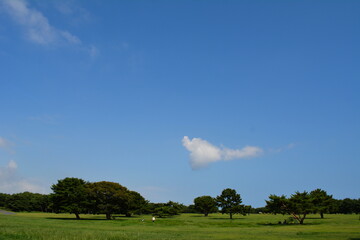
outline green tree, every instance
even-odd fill
[[[135,191],[129,191],[129,198],[127,202],[127,209],[125,214],[129,217],[133,214],[142,214],[145,210],[146,206],[148,203],[142,195],[141,197],[141,194]]]
[[[301,224],[303,224],[306,215],[312,212],[314,208],[313,205],[312,200],[308,192],[305,191],[301,193],[299,192],[294,193],[290,198],[286,198],[283,194],[282,196],[270,195],[268,200],[266,201],[267,205],[266,207],[268,211],[275,214],[278,213],[285,214],[289,214]]]
[[[360,199],[354,199],[346,198],[342,200],[337,200],[339,201],[339,205],[338,212],[341,213],[347,214],[356,213],[356,214],[360,213]]]
[[[330,210],[333,200],[332,195],[328,195],[326,191],[319,189],[318,189],[311,191],[310,194],[311,199],[314,206],[314,212],[319,213],[322,219],[323,217],[324,219],[324,213],[328,213]]]
[[[119,213],[126,214],[129,209],[129,205],[128,201],[130,200],[130,195],[129,190],[125,187],[117,183],[104,181],[100,181],[102,182],[89,183],[89,194],[92,201],[93,207],[92,209],[97,213],[101,213],[106,214],[106,219],[111,220],[114,213]]]
[[[195,209],[200,212],[204,214],[206,216],[208,216],[209,213],[212,213],[218,211],[217,206],[216,200],[213,197],[209,196],[201,196],[194,199],[194,201]]]
[[[217,204],[220,208],[221,209],[221,213],[225,213],[230,215],[230,219],[232,219],[233,218],[233,214],[239,213],[244,214],[244,207],[242,204],[241,206],[242,200],[239,193],[238,195],[236,192],[236,190],[228,188],[223,190],[221,195],[216,197]]]
[[[153,215],[161,218],[163,217],[167,217],[177,215],[186,208],[185,207],[185,206],[179,203],[171,201],[170,201],[166,203],[150,203],[148,206],[148,211],[150,211]]]
[[[27,211],[29,212],[33,210],[32,207],[32,203],[33,193],[28,192],[24,192],[22,193],[18,193],[10,195],[10,196],[8,199],[7,208],[11,210],[16,212]]]
[[[0,194],[0,208],[6,208],[8,201],[8,200],[10,196],[9,194],[1,193]]]
[[[80,213],[86,212],[88,204],[89,204],[87,191],[86,190],[87,183],[83,180],[78,178],[64,178],[66,179],[58,180],[57,184],[52,185],[51,190],[52,188],[53,192],[50,197],[53,205],[53,209],[58,212],[63,212],[61,211],[72,213],[76,215],[76,219],[80,219]]]

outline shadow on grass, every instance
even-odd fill
[[[297,223],[289,223],[285,224],[273,223],[257,223],[257,225],[264,226],[277,226],[281,227],[292,226],[305,226],[320,225],[320,223],[305,223],[301,224]]]
[[[128,219],[113,219],[109,220],[105,218],[82,218],[78,219],[74,218],[69,218],[53,217],[48,217],[45,219],[56,220],[64,220],[81,221],[85,220],[88,221],[125,221]]]

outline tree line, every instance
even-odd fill
[[[194,199],[195,207],[196,210],[202,213],[206,216],[210,213],[216,212],[227,213],[232,219],[232,215],[237,213],[245,215],[251,213],[260,213],[287,214],[291,216],[290,221],[296,221],[300,224],[303,224],[307,215],[313,213],[313,214],[318,213],[322,219],[325,213],[339,213],[348,214],[353,213],[360,214],[360,199],[351,199],[347,198],[342,200],[337,200],[332,197],[332,195],[328,195],[327,192],[321,189],[316,189],[310,192],[305,191],[303,192],[296,192],[289,197],[283,195],[279,196],[275,195],[270,195],[268,200],[266,200],[266,206],[262,208],[258,208],[254,209],[250,206],[241,205],[241,196],[233,189],[224,189],[222,194],[214,198],[210,196],[202,196]]]
[[[231,220],[234,214],[266,213],[281,214],[290,214],[291,218],[302,225],[307,215],[311,213],[319,213],[322,219],[325,213],[344,213],[342,214],[360,213],[360,199],[351,199],[347,198],[340,200],[335,199],[324,190],[318,189],[308,192],[296,192],[289,197],[284,196],[270,195],[265,207],[259,208],[254,208],[242,204],[241,196],[233,189],[228,188],[223,190],[220,195],[215,197],[207,196],[202,196],[194,198],[194,204],[187,206],[176,202],[170,201],[166,203],[152,203],[148,201],[136,191],[132,191],[118,183],[105,181],[95,182],[88,182],[78,178],[64,178],[51,186],[52,194],[43,194],[26,192],[13,194],[8,194],[0,193],[0,208],[17,212],[24,211],[52,212],[57,213],[69,213],[74,214],[78,220],[81,214],[104,214],[107,219],[113,219],[115,214],[121,214],[127,216],[146,214],[150,214],[160,217],[165,217],[175,215],[182,213],[201,213],[207,216],[211,213],[218,213],[228,214]]]

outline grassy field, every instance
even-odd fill
[[[288,216],[276,215],[263,215],[237,216],[231,221],[227,215],[213,214],[207,217],[197,214],[185,214],[171,218],[158,219],[153,224],[150,216],[130,217],[132,218],[119,217],[112,221],[104,220],[104,216],[82,215],[83,220],[75,220],[73,215],[65,214],[23,213],[18,213],[14,215],[6,215],[0,214],[0,239],[65,240],[113,239],[130,240],[151,239],[155,240],[184,239],[188,240],[215,239],[262,239],[314,239],[339,240],[343,239],[350,240],[360,240],[360,226],[359,215],[325,215],[325,219],[320,219],[318,215],[312,215],[306,220],[304,225],[291,224],[287,225],[277,225],[278,221],[283,221]]]

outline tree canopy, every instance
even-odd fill
[[[238,195],[236,192],[236,190],[228,188],[222,191],[221,195],[217,196],[216,200],[217,204],[220,208],[220,212],[224,214],[225,213],[230,215],[230,219],[232,219],[233,215],[234,214],[239,213],[243,214],[244,212],[244,207],[242,204],[241,206],[242,200],[239,193]]]
[[[106,219],[111,219],[114,213],[122,213],[126,214],[129,208],[128,209],[129,204],[130,192],[127,188],[117,183],[104,181],[99,182],[89,183],[88,187],[90,199],[91,199],[93,204],[93,208],[97,213],[101,213],[106,214]]]
[[[332,195],[328,195],[326,191],[320,189],[316,189],[310,192],[310,196],[312,200],[313,206],[313,212],[315,213],[319,213],[322,219],[323,217],[324,219],[324,213],[328,213],[330,210],[332,206],[334,200],[332,197]]]
[[[53,190],[53,194],[51,194],[51,198],[53,205],[54,210],[60,212],[58,211],[63,211],[75,214],[77,219],[80,219],[80,213],[86,212],[88,204],[89,204],[88,199],[88,192],[86,188],[87,184],[84,180],[77,178],[64,178],[66,179],[58,180],[57,184],[52,185],[51,189]]]
[[[289,214],[301,224],[303,224],[305,218],[307,214],[311,213],[313,210],[313,205],[312,200],[308,192],[305,191],[301,193],[299,192],[294,193],[290,198],[286,198],[283,194],[282,196],[270,195],[268,200],[266,201],[267,205],[266,207],[268,211],[274,213]]]
[[[208,216],[209,213],[218,212],[216,200],[213,197],[209,196],[201,196],[194,199],[194,201],[195,209],[200,212],[204,214],[206,216]]]

